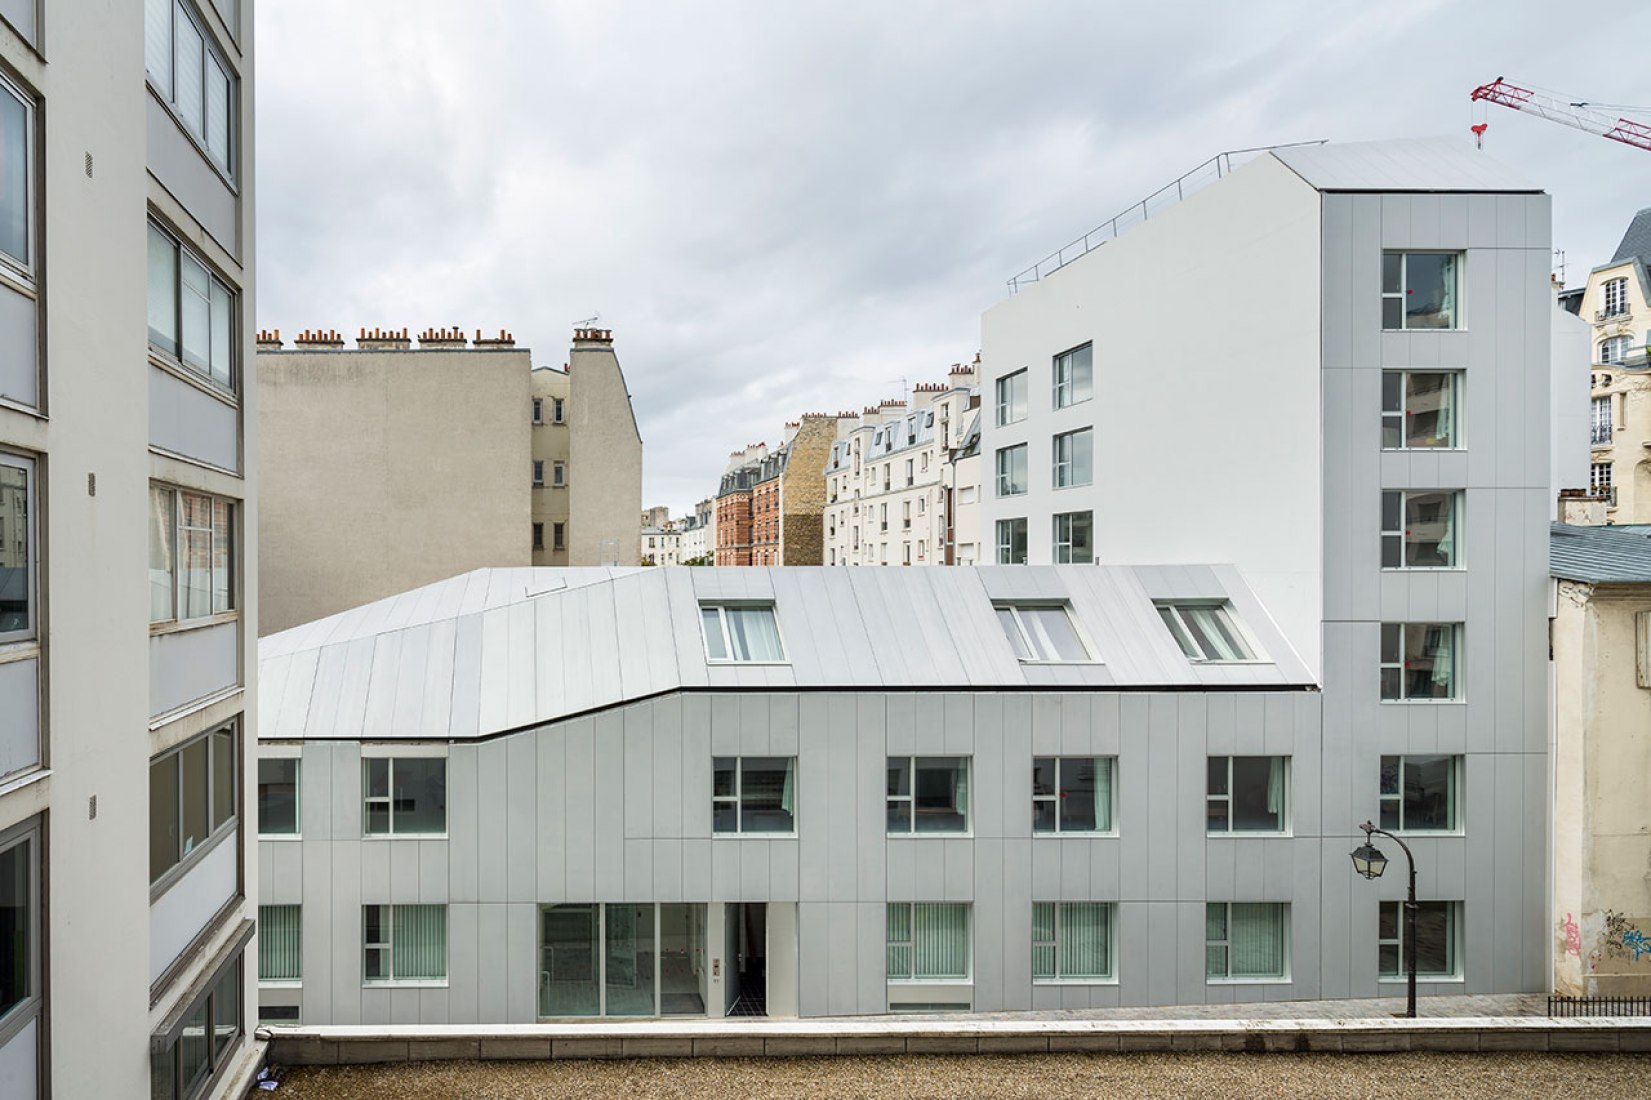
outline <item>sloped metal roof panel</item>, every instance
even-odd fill
[[[1269,153],[1319,191],[1538,193],[1542,189],[1507,166],[1475,149],[1466,138],[1439,137],[1418,139],[1305,145],[1273,150]]]
[[[1592,583],[1620,583],[1651,582],[1651,525],[1626,525],[1588,526],[1552,523],[1550,533],[1550,571],[1554,577]]]

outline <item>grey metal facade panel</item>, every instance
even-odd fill
[[[33,408],[40,405],[39,382],[38,302],[0,284],[0,398]]]
[[[167,372],[151,364],[149,419],[151,445],[180,456],[234,472],[241,469],[240,410],[212,396]]]
[[[40,663],[37,657],[0,664],[0,712],[7,715],[6,728],[0,731],[0,775],[9,775],[37,765],[41,759],[40,728]]]

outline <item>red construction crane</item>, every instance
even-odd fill
[[[1500,78],[1474,89],[1471,96],[1473,101],[1487,101],[1557,122],[1647,151],[1651,151],[1651,125],[1612,115],[1585,102],[1571,102],[1508,83]],[[1482,139],[1485,123],[1471,128]]]

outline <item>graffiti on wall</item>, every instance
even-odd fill
[[[1621,973],[1635,965],[1651,965],[1651,937],[1643,926],[1651,926],[1651,921],[1644,918],[1631,918],[1607,908],[1603,914],[1599,949],[1591,954],[1590,969],[1602,973]]]
[[[1567,912],[1563,927],[1565,938],[1565,949],[1567,954],[1580,958],[1581,950],[1581,935],[1580,928],[1571,913]]]

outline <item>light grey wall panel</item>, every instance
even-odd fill
[[[208,162],[198,148],[185,134],[166,108],[153,95],[146,95],[147,166],[164,187],[190,211],[208,233],[233,257],[241,259],[241,244],[238,231],[239,203],[234,191]]]
[[[0,284],[0,398],[33,408],[40,405],[37,325],[38,309],[36,301]]]
[[[150,444],[174,454],[232,471],[240,471],[240,410],[157,367],[150,366]]]
[[[239,680],[239,625],[238,621],[150,636],[150,673],[151,713],[157,715],[167,713],[195,700],[236,685]]]
[[[0,775],[9,775],[38,765],[41,759],[39,723],[40,705],[39,695],[40,665],[38,659],[32,658],[0,664],[0,712],[7,716],[5,728],[0,730]]]

